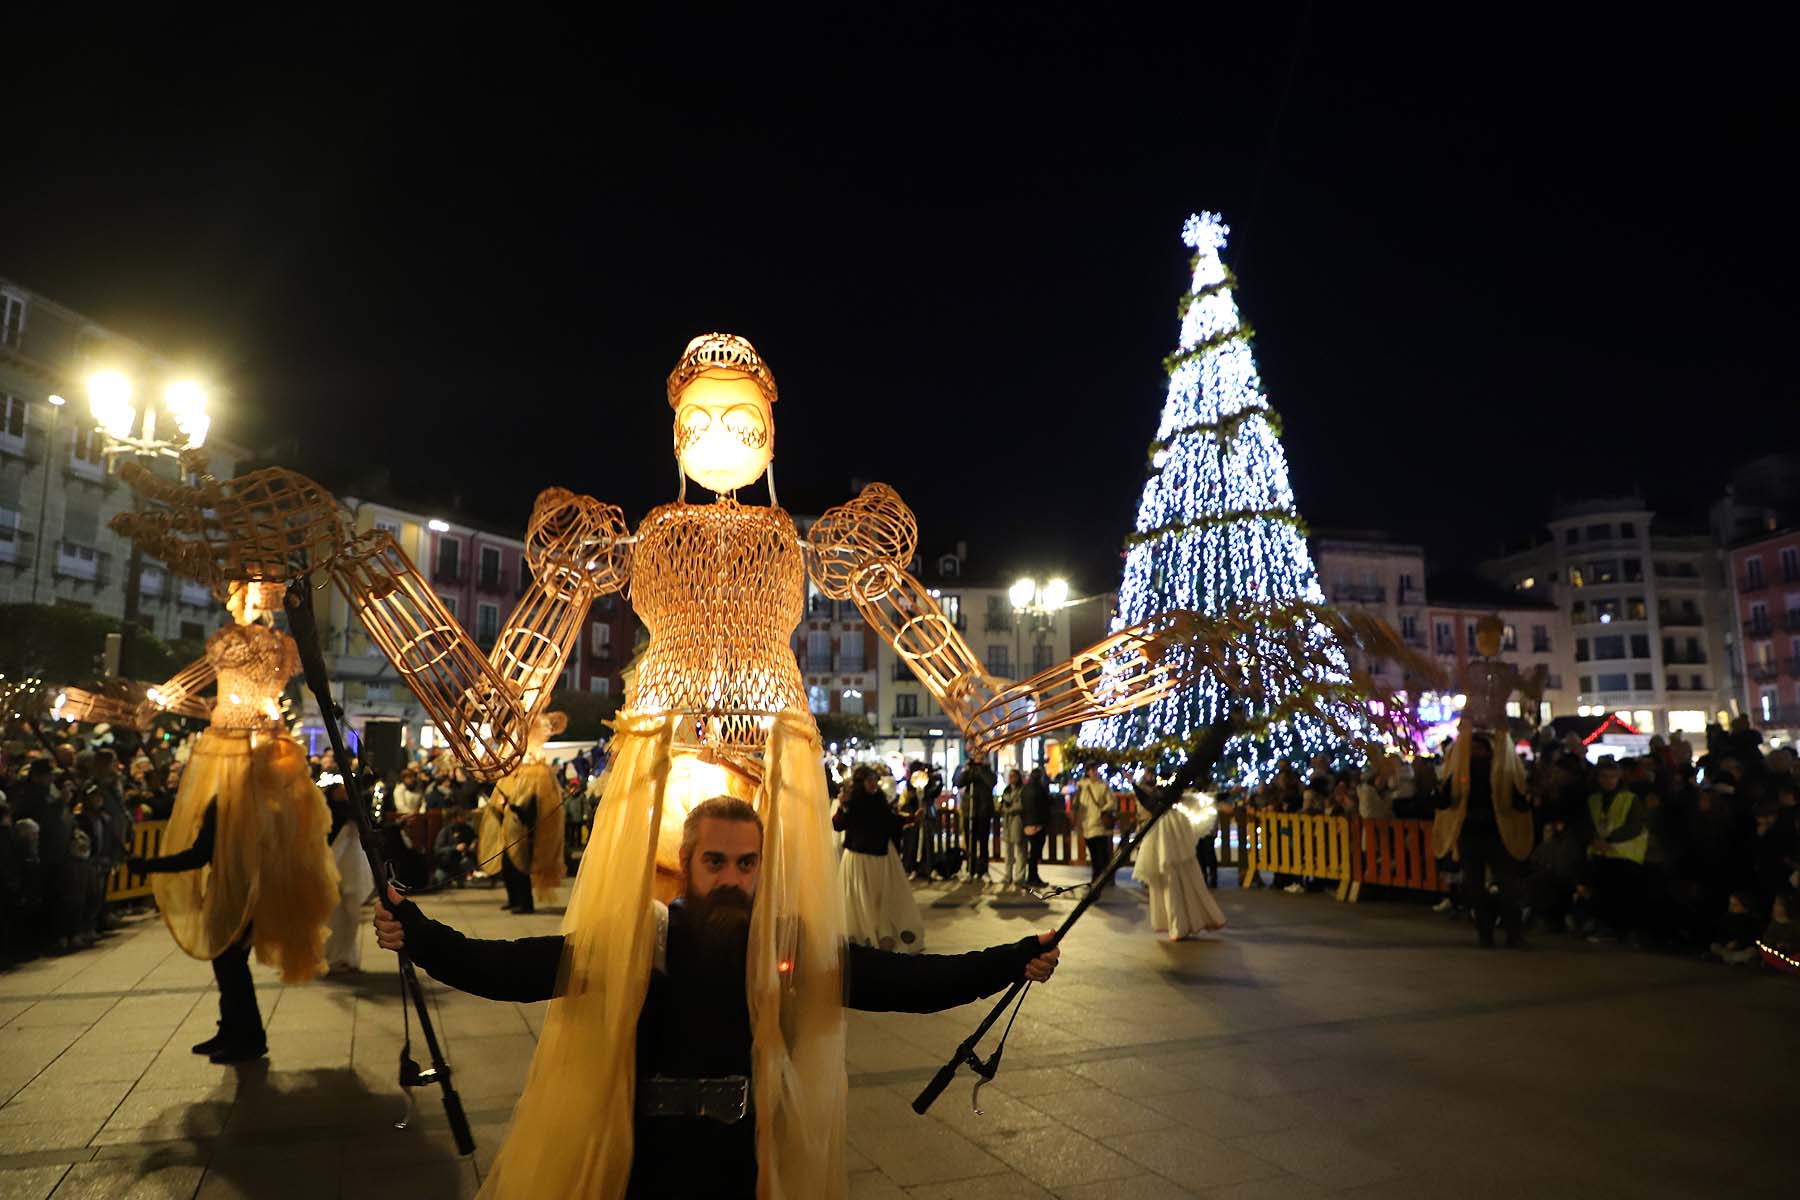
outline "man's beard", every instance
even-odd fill
[[[731,885],[719,886],[703,896],[694,892],[690,883],[684,897],[684,906],[706,969],[735,973],[741,977],[747,957],[748,929],[752,906],[751,896],[742,889]]]

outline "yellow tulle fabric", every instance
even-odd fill
[[[228,948],[251,923],[257,961],[278,968],[287,983],[305,982],[322,971],[326,925],[338,899],[338,875],[325,840],[330,822],[326,801],[313,783],[302,747],[279,732],[208,729],[201,733],[188,759],[160,851],[167,855],[193,846],[209,803],[217,807],[213,862],[200,870],[153,875],[150,882],[162,917],[178,945],[192,957],[210,960]]]
[[[752,915],[746,985],[751,1013],[760,1200],[830,1200],[846,1195],[848,1183],[842,1152],[847,1093],[842,1002],[842,920],[816,730],[808,713],[787,713],[772,722],[760,788],[736,772],[696,772],[674,752],[680,717],[627,713],[615,720],[610,774],[563,923],[565,950],[558,985],[509,1134],[479,1195],[490,1200],[548,1196],[623,1197],[632,1159],[636,1027],[652,966],[656,925],[652,904],[658,868],[679,842],[679,826],[693,803],[724,791],[753,800],[765,823],[764,862]]]
[[[495,784],[495,795],[505,795],[508,802],[503,835],[508,857],[515,868],[531,875],[535,901],[541,904],[553,903],[556,890],[566,878],[564,855],[565,832],[561,790],[553,767],[541,761],[528,760]],[[511,805],[531,800],[537,802],[535,826],[528,830],[517,817]]]
[[[479,873],[490,877],[499,875],[506,848],[505,821],[499,806],[491,802],[481,808],[478,820],[477,869]]]

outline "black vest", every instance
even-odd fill
[[[743,961],[704,962],[683,904],[678,900],[669,905],[665,970],[652,972],[637,1029],[637,1064],[639,1080],[655,1075],[710,1078],[732,1075],[751,1076],[752,1040]],[[629,1196],[642,1200],[682,1197],[754,1198],[757,1174],[754,1112],[749,1110],[743,1120],[729,1126],[707,1117],[637,1117]]]

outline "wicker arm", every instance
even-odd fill
[[[148,689],[145,700],[152,717],[159,711],[173,712],[180,715],[202,719],[210,719],[212,704],[197,693],[214,682],[217,673],[204,655],[188,665],[164,682]]]
[[[629,539],[619,509],[554,488],[540,495],[528,527],[526,556],[534,578],[503,627],[491,653],[485,655],[404,552],[385,530],[366,536],[334,561],[330,572],[362,624],[427,711],[464,766],[479,780],[493,780],[511,771],[525,754],[532,722],[548,705],[553,687],[579,636],[581,624],[595,596],[624,587],[627,577]]]
[[[77,687],[68,687],[59,693],[52,708],[52,715],[57,719],[93,724],[108,724],[122,728],[145,729],[154,710],[133,695],[96,692]]]

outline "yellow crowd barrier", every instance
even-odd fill
[[[108,901],[126,900],[149,895],[151,891],[148,875],[132,875],[124,863],[118,863],[108,877],[105,896]],[[135,823],[130,854],[134,857],[152,858],[160,855],[166,821],[157,820]]]
[[[1250,815],[1245,857],[1239,882],[1247,887],[1257,871],[1266,870],[1279,874],[1337,881],[1337,899],[1348,898],[1356,878],[1355,861],[1351,851],[1351,821],[1341,817],[1258,812]]]

